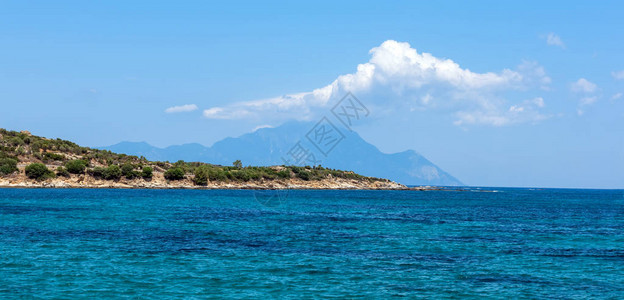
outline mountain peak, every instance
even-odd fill
[[[246,165],[254,165],[265,166],[287,164],[288,156],[297,147],[305,148],[306,153],[314,153],[316,164],[321,164],[325,167],[353,171],[363,175],[389,179],[408,185],[462,185],[461,182],[413,150],[408,150],[390,154],[382,153],[378,148],[362,139],[356,132],[342,130],[337,143],[324,151],[319,151],[319,145],[314,145],[311,131],[317,123],[291,121],[276,127],[261,128],[252,132],[244,134],[238,137],[229,137],[215,143],[210,148],[196,143],[157,148],[144,143],[123,142],[103,149],[145,157],[152,160],[173,161],[183,160],[204,162],[223,165],[229,165],[235,160],[240,160]]]

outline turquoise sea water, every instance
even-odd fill
[[[624,191],[499,189],[495,192],[463,191],[291,191],[269,201],[271,191],[254,195],[254,191],[0,189],[0,298],[106,298],[129,297],[152,298],[384,298],[397,297],[456,298],[624,298]]]

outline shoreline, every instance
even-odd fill
[[[440,190],[436,187],[410,187],[391,181],[375,181],[344,179],[338,178],[310,181],[306,181],[298,179],[282,180],[237,182],[227,181],[210,182],[206,185],[196,185],[188,178],[177,181],[167,181],[160,178],[148,181],[139,179],[129,180],[124,179],[115,181],[96,179],[90,176],[73,176],[69,178],[58,178],[39,181],[28,179],[23,176],[18,175],[7,178],[0,178],[0,188],[42,188],[65,189],[152,189],[159,190],[174,189],[197,190],[291,190]]]
[[[104,189],[135,190],[266,190],[264,191],[273,190],[333,190],[356,191],[360,190],[363,191],[407,191],[411,190],[416,191],[443,191],[444,189],[436,187],[418,187],[396,188],[330,188],[308,187],[271,188],[257,187],[137,187],[124,187],[112,186],[108,187],[102,186],[66,186],[62,187],[52,186],[36,186],[0,185],[0,189],[83,189],[87,190]]]

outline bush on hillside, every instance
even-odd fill
[[[45,152],[42,157],[44,161],[61,161],[65,160],[65,156],[64,155],[50,152]]]
[[[196,168],[194,172],[194,176],[193,180],[196,185],[207,185],[209,177],[209,173],[210,171],[208,167],[208,166],[203,165]]]
[[[104,169],[102,176],[103,179],[110,180],[117,180],[121,178],[122,174],[122,172],[119,166],[115,165],[112,165]]]
[[[142,168],[141,176],[146,179],[149,179],[153,177],[153,168],[148,166]]]
[[[87,166],[87,162],[83,160],[70,160],[72,161],[68,161],[65,165],[65,167],[69,173],[76,174],[83,174]]]
[[[185,173],[182,169],[178,167],[174,167],[167,170],[164,174],[164,178],[168,180],[180,180],[184,178]]]
[[[56,170],[56,175],[59,176],[66,177],[70,177],[70,173],[67,170],[67,169],[61,166],[58,166]]]
[[[25,168],[25,172],[26,176],[32,179],[40,180],[44,180],[50,178],[54,178],[55,176],[54,172],[53,172],[47,168],[45,164],[39,163],[32,163]]]
[[[140,177],[141,175],[139,172],[134,170],[135,168],[135,166],[129,163],[126,163],[121,166],[122,175],[128,179],[132,179]]]
[[[311,175],[310,172],[306,171],[307,170],[303,170],[297,173],[297,177],[303,180],[308,181],[311,179]]]
[[[104,173],[106,169],[101,167],[95,167],[95,168],[88,170],[87,173],[92,176],[98,178],[103,178],[104,174]]]
[[[0,175],[7,175],[12,173],[18,171],[17,164],[17,160],[10,158],[0,158]]]
[[[277,176],[282,179],[287,179],[291,178],[291,173],[288,169],[284,169],[282,170],[277,172]]]

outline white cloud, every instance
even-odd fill
[[[511,105],[507,111],[503,113],[489,113],[481,111],[467,112],[459,112],[455,115],[459,118],[453,123],[456,125],[466,125],[481,124],[498,126],[502,126],[521,123],[535,123],[546,119],[550,117],[550,115],[545,115],[539,112],[538,108],[543,108],[545,105],[543,98],[537,96],[537,98],[526,100],[519,104]]]
[[[597,101],[599,97],[591,94],[597,91],[598,88],[597,85],[589,81],[584,78],[581,78],[575,82],[571,84],[571,89],[573,92],[582,94],[582,97],[578,101],[577,113],[580,117],[585,114],[584,108],[593,104]]]
[[[620,92],[615,94],[611,97],[611,100],[617,100],[619,99],[624,95]]]
[[[549,33],[546,37],[546,43],[551,46],[557,46],[565,49],[565,45],[562,40],[559,36],[553,33]]]
[[[240,119],[250,116],[250,111],[243,109],[228,109],[228,110],[218,107],[214,107],[216,108],[207,109],[203,111],[204,117],[212,119]]]
[[[166,109],[165,110],[166,113],[172,113],[189,112],[194,111],[198,109],[197,105],[193,104],[185,104],[187,105],[176,106],[170,107]]]
[[[596,96],[592,96],[594,97],[585,97],[580,99],[580,104],[581,106],[585,106],[590,105],[594,103],[598,100],[598,97]]]
[[[597,87],[597,85],[589,81],[584,78],[581,78],[575,82],[571,84],[571,90],[574,92],[581,93],[579,92],[586,93],[592,93],[596,91]]]
[[[273,126],[266,124],[264,125],[259,125],[255,127],[252,131],[253,132],[254,132],[260,129],[267,128],[273,128]]]
[[[509,118],[524,119],[523,112],[509,113],[509,105],[503,95],[511,91],[523,92],[534,87],[547,88],[551,80],[540,65],[533,62],[524,62],[515,70],[507,69],[497,72],[478,73],[462,67],[452,60],[438,58],[428,53],[419,53],[407,43],[389,40],[370,50],[371,57],[368,62],[358,65],[356,72],[340,76],[329,85],[307,92],[254,101],[240,102],[227,106],[210,108],[204,111],[204,117],[212,119],[239,119],[244,118],[280,120],[296,119],[301,120],[310,120],[325,112],[349,91],[361,98],[366,98],[368,104],[379,113],[383,111],[421,111],[427,109],[435,109],[457,113],[459,124],[478,124],[501,125],[516,123]],[[467,115],[475,121],[466,121]]]
[[[611,74],[615,79],[620,80],[624,80],[624,70],[620,70],[622,71],[617,71],[611,72]]]
[[[532,61],[525,61],[520,65],[518,67],[518,71],[522,73],[524,76],[523,80],[527,83],[530,83],[539,85],[541,89],[546,90],[550,90],[549,86],[552,81],[550,77],[546,75],[545,69],[536,62]],[[530,82],[534,80],[536,82]]]

